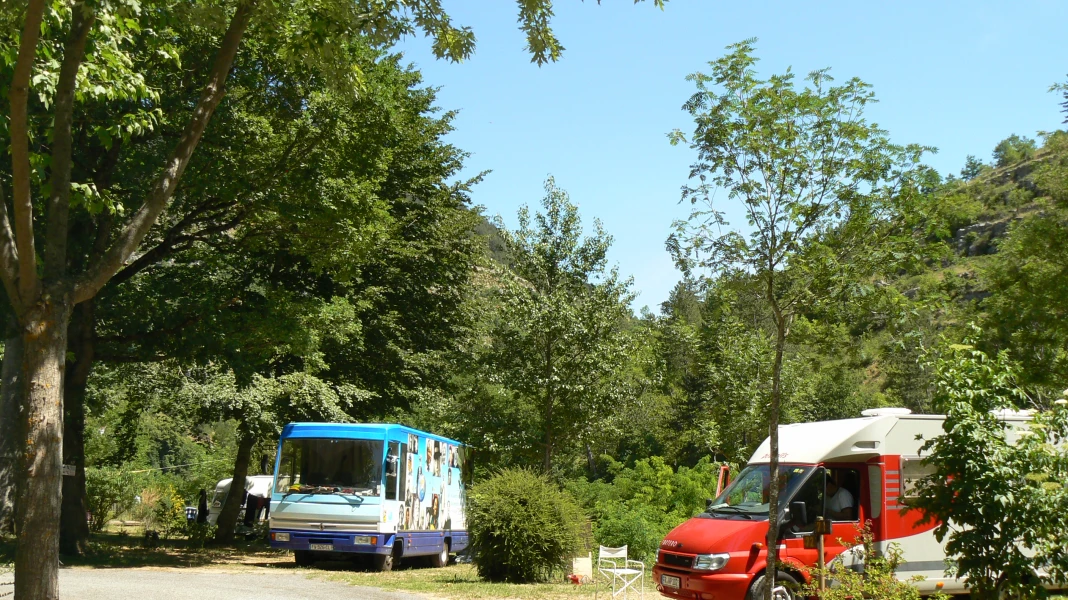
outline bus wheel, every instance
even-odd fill
[[[441,550],[438,554],[431,557],[431,567],[440,568],[447,566],[449,558],[449,542],[444,541]]]
[[[776,586],[773,598],[775,600],[797,600],[801,597],[798,594],[801,586],[796,578],[788,572],[778,570],[776,578]],[[765,572],[755,579],[748,592],[745,600],[764,600],[767,583],[767,577]]]
[[[393,553],[385,555],[378,554],[373,556],[373,562],[375,570],[383,572],[387,572],[392,571],[395,563],[395,559]]]
[[[294,553],[295,562],[297,566],[304,567],[311,566],[314,562],[313,556],[310,551],[295,550]]]

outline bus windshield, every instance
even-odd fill
[[[375,496],[379,495],[382,481],[383,441],[370,440],[302,438],[293,438],[283,441],[281,457],[275,488],[277,493],[330,493]]]
[[[738,476],[709,506],[703,515],[710,516],[742,515],[744,518],[767,517],[769,513],[769,464],[747,466]],[[779,497],[779,505],[784,506],[814,467],[793,465],[780,465],[778,473]]]

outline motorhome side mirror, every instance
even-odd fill
[[[398,472],[398,460],[396,456],[388,455],[386,462],[386,475],[389,477],[393,477],[397,476]]]
[[[791,519],[792,520],[798,523],[804,524],[808,523],[807,514],[807,508],[805,502],[801,501],[795,501],[790,503],[789,507]]]
[[[713,504],[714,500],[713,498],[707,498],[706,501],[706,508],[711,506]]]

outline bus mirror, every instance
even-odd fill
[[[396,477],[398,473],[397,474],[398,461],[397,457],[393,455],[388,455],[386,462],[386,475],[389,477]]]
[[[801,501],[795,501],[790,503],[789,508],[791,520],[800,524],[808,524],[807,513],[807,508],[805,502]]]

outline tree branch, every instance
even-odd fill
[[[51,189],[48,203],[43,278],[47,281],[53,281],[65,276],[67,262],[68,222],[70,203],[70,185],[72,165],[72,126],[76,77],[83,61],[88,36],[95,18],[95,12],[81,0],[77,0],[72,8],[72,20],[70,36],[66,43],[54,100],[55,109],[51,169]]]
[[[12,189],[15,224],[15,238],[18,256],[18,296],[10,298],[13,305],[24,307],[34,300],[38,289],[33,224],[29,146],[28,118],[27,109],[30,79],[40,33],[45,0],[29,0],[9,94],[12,168]]]
[[[225,84],[245,30],[249,22],[256,0],[249,0],[239,5],[224,37],[207,83],[188,123],[173,153],[168,159],[161,173],[144,203],[102,258],[77,281],[74,292],[74,302],[81,302],[94,296],[129,259],[145,237],[172,196],[193,153],[225,91]]]

